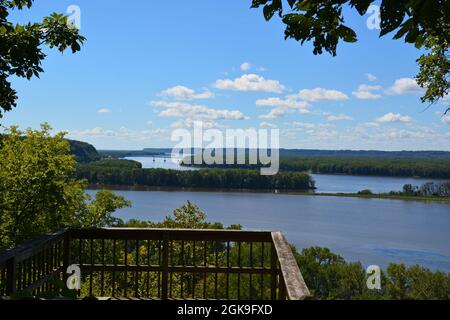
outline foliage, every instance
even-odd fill
[[[394,32],[393,39],[402,39],[418,48],[429,49],[429,53],[420,57],[417,61],[420,67],[420,72],[417,76],[418,84],[427,89],[422,101],[432,103],[436,102],[447,94],[450,87],[450,83],[447,79],[450,70],[449,65],[448,51],[450,40],[450,0],[418,0],[402,1],[382,0],[380,10],[380,37]],[[323,1],[301,0],[288,0],[289,9],[284,8],[282,0],[252,0],[252,8],[263,6],[264,19],[270,20],[275,14],[279,15],[286,26],[285,33],[285,39],[292,38],[301,43],[312,41],[314,54],[321,54],[325,51],[335,56],[339,42],[357,42],[356,32],[345,24],[344,11],[348,6],[362,16],[366,13],[369,7],[376,0],[331,0]]]
[[[441,299],[446,300],[450,298],[450,274],[439,271],[432,272],[428,269],[416,265],[408,267],[403,264],[397,264],[391,263],[381,277],[381,290],[367,290],[365,271],[360,263],[348,263],[340,256],[333,253],[327,248],[312,247],[304,249],[301,253],[295,252],[295,256],[309,289],[316,299],[381,299],[392,300],[417,299],[428,300]]]
[[[108,185],[157,187],[205,188],[242,189],[261,189],[272,190],[276,189],[307,190],[314,188],[314,182],[308,174],[299,172],[291,173],[281,173],[271,176],[262,176],[258,170],[230,169],[209,169],[188,171],[161,169],[149,169],[133,168],[113,166],[100,166],[95,164],[82,164],[77,167],[77,176],[83,179],[87,179],[91,184]]]
[[[137,169],[142,168],[142,164],[140,162],[132,160],[120,159],[104,159],[90,163],[90,166],[106,167],[125,168]]]
[[[42,46],[45,45],[51,48],[57,48],[60,52],[64,52],[68,47],[74,53],[80,50],[85,39],[74,26],[69,24],[66,15],[54,13],[44,18],[43,22],[37,23],[29,23],[25,25],[18,24],[14,25],[8,21],[10,11],[16,9],[21,10],[26,7],[29,8],[33,5],[33,0],[0,0],[0,118],[2,117],[2,113],[10,110],[17,105],[17,92],[12,88],[8,77],[15,76],[30,80],[33,76],[38,77],[43,70],[41,66],[46,56],[43,51]]]
[[[389,194],[396,195],[419,196],[427,196],[450,197],[450,181],[440,183],[428,182],[419,187],[420,186],[414,186],[410,184],[405,184],[403,187],[401,192],[397,192],[393,191]]]
[[[443,179],[450,179],[450,160],[426,159],[395,159],[352,157],[312,157],[290,156],[285,156],[280,158],[280,172],[300,172],[311,171],[312,173],[329,174],[339,174],[356,175],[379,176],[408,177],[417,177]],[[221,167],[230,168],[256,169],[260,166],[236,165],[211,165],[207,168]],[[200,167],[207,167],[205,165]]]
[[[75,158],[77,162],[82,163],[87,163],[99,160],[100,156],[94,146],[85,142],[78,141],[72,140],[68,140],[68,141],[70,145],[70,154],[75,155]]]
[[[360,191],[359,190],[358,194],[363,195],[371,195],[374,193],[369,189],[365,189]]]
[[[108,191],[98,192],[94,201],[85,192],[86,182],[75,178],[76,162],[73,155],[69,154],[70,147],[62,132],[51,137],[50,128],[46,123],[40,130],[29,129],[24,132],[15,127],[8,128],[0,143],[0,249],[12,247],[30,238],[56,230],[66,226],[104,226],[116,222],[110,215],[114,210],[130,204],[121,197],[116,196]]]

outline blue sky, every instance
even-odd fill
[[[133,149],[147,147],[171,147],[170,134],[177,127],[190,127],[193,121],[202,119],[209,128],[279,128],[283,148],[411,150],[450,150],[450,117],[441,118],[446,101],[423,112],[426,106],[420,102],[421,91],[413,80],[418,68],[415,61],[421,52],[411,46],[387,37],[379,39],[377,30],[370,30],[366,24],[368,16],[361,17],[350,12],[345,13],[348,24],[357,31],[359,40],[356,44],[339,44],[337,58],[329,55],[313,56],[310,45],[301,46],[293,40],[284,40],[283,26],[276,17],[270,23],[264,20],[261,10],[249,9],[251,0],[245,1],[148,1],[140,0],[125,4],[121,1],[88,0],[68,1],[36,0],[33,9],[11,14],[14,22],[37,21],[51,12],[65,12],[70,5],[77,5],[81,11],[81,33],[88,38],[82,51],[75,55],[47,50],[48,56],[43,65],[45,72],[38,80],[11,79],[20,97],[18,107],[3,118],[2,124],[37,128],[40,123],[47,122],[57,131],[66,130],[71,138],[89,142],[101,149]]]

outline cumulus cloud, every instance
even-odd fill
[[[368,80],[370,81],[374,81],[378,78],[376,76],[370,73],[367,73],[366,75]]]
[[[240,69],[243,71],[247,71],[251,69],[251,64],[247,62],[245,62],[240,65]]]
[[[348,96],[342,92],[333,89],[315,88],[313,89],[306,89],[300,90],[297,94],[288,96],[288,98],[293,99],[299,99],[312,102],[317,101],[336,101],[347,100]]]
[[[275,80],[270,80],[256,74],[245,74],[240,77],[233,80],[229,79],[220,79],[215,82],[215,87],[219,89],[225,90],[244,91],[255,91],[268,92],[281,93],[285,88],[279,81]]]
[[[195,90],[189,88],[184,86],[179,85],[167,89],[161,92],[161,95],[172,98],[178,100],[186,100],[205,99],[209,99],[214,97],[213,93],[209,91],[205,91],[200,93],[195,92]]]
[[[394,122],[407,123],[412,121],[412,119],[410,116],[406,116],[396,113],[398,114],[395,114],[391,112],[384,115],[383,116],[376,119],[376,122],[381,123],[387,123]]]
[[[64,130],[68,133],[68,137],[74,139],[83,139],[88,140],[92,138],[99,139],[112,139],[110,138],[116,139],[135,140],[133,141],[147,140],[151,138],[160,137],[167,135],[168,131],[162,128],[158,128],[151,130],[132,130],[125,127],[122,127],[118,129],[107,129],[100,127],[95,127],[95,128],[80,130]]]
[[[112,111],[110,109],[106,108],[102,108],[97,111],[99,113],[111,113]]]
[[[272,123],[266,122],[260,122],[259,125],[260,127],[265,128],[270,128],[274,129],[279,127],[278,126]]]
[[[194,125],[195,120],[194,120],[190,118],[185,118],[187,119],[181,119],[171,124],[170,126],[172,129],[187,128],[192,128]],[[203,129],[221,129],[225,127],[221,125],[220,124],[212,120],[202,120],[202,123]]]
[[[256,105],[259,106],[284,107],[287,108],[306,108],[310,105],[305,101],[301,101],[290,99],[270,98],[266,98],[268,99],[260,99],[256,101]]]
[[[280,107],[279,107],[271,110],[268,114],[260,115],[259,118],[264,119],[276,119],[281,117],[288,113],[290,113],[289,109]]]
[[[352,92],[353,96],[354,96],[359,99],[366,100],[373,100],[381,98],[381,94],[375,93],[372,91],[377,91],[382,89],[382,87],[378,85],[372,85],[360,84],[357,91]]]
[[[218,109],[214,109],[203,105],[199,105],[182,102],[153,101],[152,101],[151,105],[158,107],[163,107],[166,109],[159,112],[159,116],[164,117],[182,117],[186,118],[188,117],[197,120],[242,120],[249,119],[242,112],[238,110]]]
[[[394,95],[399,95],[407,93],[420,93],[424,91],[424,89],[420,87],[417,83],[415,79],[409,78],[402,78],[395,80],[394,84],[389,88],[386,91],[387,94]]]
[[[329,115],[327,118],[328,121],[346,121],[353,120],[353,118],[347,115],[343,114],[338,114],[340,115]]]

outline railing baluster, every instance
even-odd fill
[[[218,274],[219,273],[215,272],[215,299],[218,299]],[[219,242],[215,241],[215,249],[214,247],[215,253],[215,267],[218,267],[218,243]]]
[[[226,298],[229,299],[229,279],[230,257],[230,241],[227,241],[227,250],[226,257],[227,269],[228,267],[226,274]]]
[[[192,299],[195,299],[195,289],[196,285],[195,280],[195,273],[192,273]],[[193,244],[193,262],[192,264],[195,268],[196,266],[196,242],[194,239]]]
[[[152,255],[151,240],[147,240],[147,266],[150,266],[151,264],[151,259],[150,259]],[[149,298],[150,296],[149,292],[150,286],[150,275],[149,271],[147,271],[146,276],[146,297]]]
[[[124,297],[127,297],[128,279],[128,274],[127,270],[128,262],[128,243],[127,238],[124,242],[124,262],[125,266],[124,279]]]
[[[92,237],[90,240],[90,265],[93,266],[94,264],[94,242]],[[89,295],[92,296],[93,294],[93,271],[91,271],[89,275]]]
[[[116,271],[112,271],[112,297],[115,297],[116,295]],[[112,252],[113,258],[113,265],[115,266],[117,265],[116,248],[116,239],[113,239],[113,254]]]
[[[171,240],[170,243],[170,265],[173,266],[174,266],[174,254],[173,250],[174,248],[173,244],[173,240]],[[172,298],[173,280],[173,272],[170,272],[169,289],[169,297]]]
[[[242,269],[238,271],[238,283],[237,287],[238,295],[238,300],[240,300],[241,296],[241,275]],[[241,243],[239,240],[238,245],[238,267],[241,268],[242,268],[241,261]]]
[[[263,300],[264,300],[264,275],[262,272],[260,275],[260,299]],[[264,242],[261,242],[261,268],[264,268],[265,264],[264,263]]]
[[[207,273],[206,268],[208,264],[207,253],[207,242],[205,239],[204,244],[204,265],[205,269],[203,275],[203,299],[205,299],[207,298],[206,289]]]
[[[272,271],[271,278],[271,300],[276,300],[277,298],[277,270],[276,272],[277,264],[277,260],[275,248],[273,244],[271,246],[271,267]]]
[[[163,244],[162,261],[162,266],[163,270],[162,273],[161,294],[161,298],[163,299],[167,299],[168,297],[168,284],[169,262],[169,235],[166,231],[164,234]]]
[[[139,284],[138,279],[139,273],[137,270],[135,273],[135,297],[139,297],[138,282]],[[135,255],[136,253],[135,261],[136,259],[136,265],[139,266],[139,240],[136,240],[136,249]]]
[[[254,299],[253,295],[252,294],[253,290],[252,289],[252,273],[250,273],[249,276],[249,299]],[[250,268],[254,269],[253,268],[253,242],[250,242]]]
[[[101,246],[101,262],[104,267],[105,265],[105,239],[102,239]],[[100,282],[101,284],[101,288],[100,288],[102,298],[105,294],[104,287],[104,270],[102,269],[101,273],[100,277],[101,276]]]
[[[181,299],[185,298],[184,297],[184,274],[182,271],[180,277],[181,281],[180,290],[181,295]],[[184,266],[185,266],[184,249],[184,240],[182,240],[181,243],[181,265]]]

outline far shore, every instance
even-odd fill
[[[419,201],[421,202],[428,201],[444,203],[450,203],[450,197],[426,196],[413,196],[389,194],[384,193],[380,194],[337,193],[317,193],[313,191],[291,190],[279,190],[257,189],[234,189],[212,188],[189,188],[167,187],[141,186],[109,185],[102,185],[90,184],[87,189],[94,190],[106,189],[120,191],[146,191],[183,192],[214,192],[247,193],[256,193],[277,194],[292,195],[309,196],[332,197],[346,197],[353,198],[376,199],[405,200],[406,201]]]

